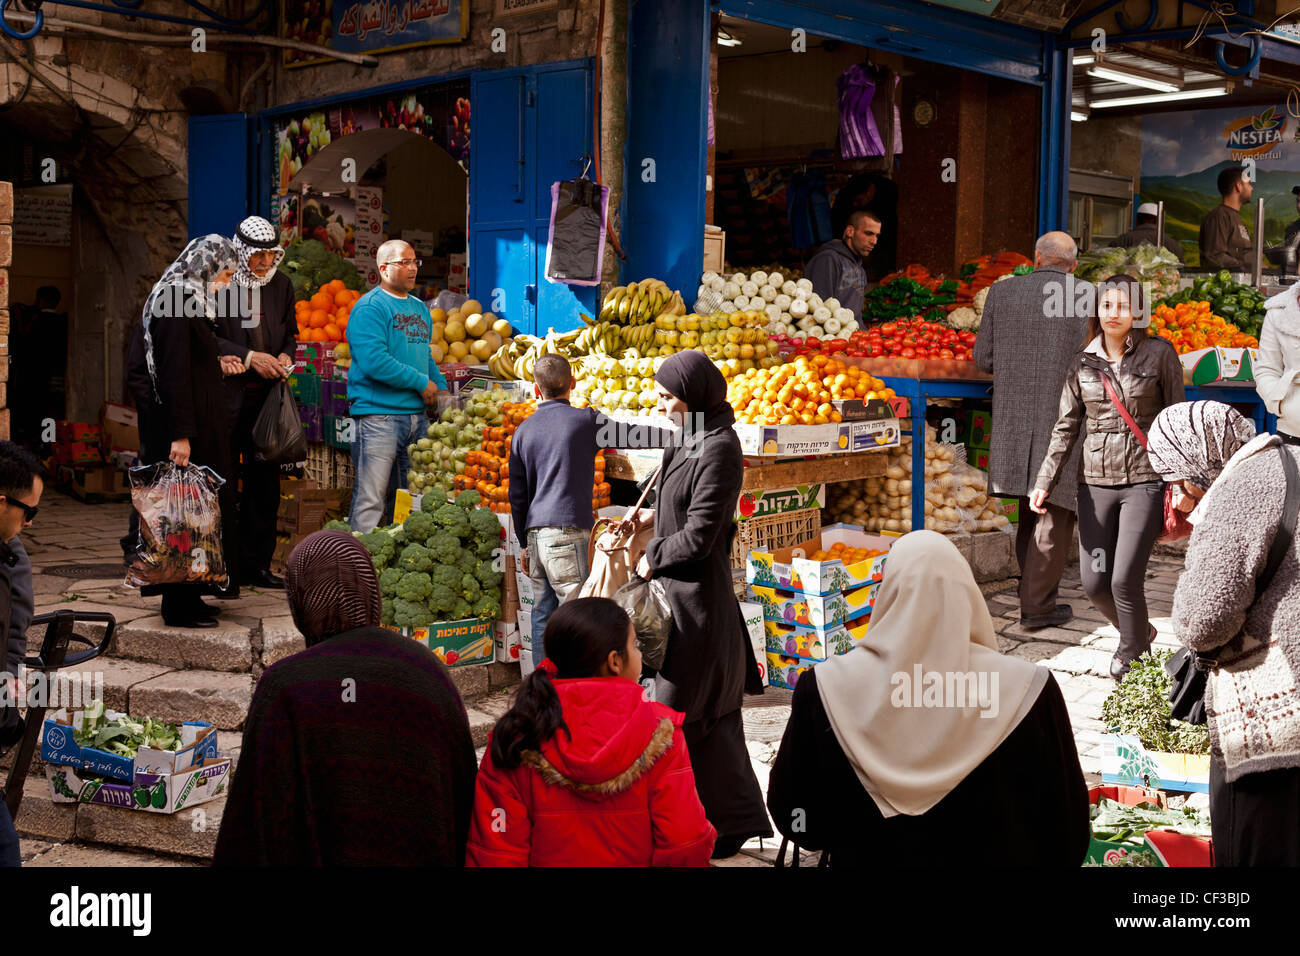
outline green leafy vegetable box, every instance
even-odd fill
[[[52,789],[52,803],[91,803],[166,814],[207,802],[226,793],[232,769],[230,757],[202,757],[185,770],[175,773],[153,773],[137,771],[131,783],[108,781],[69,766],[46,765],[45,770]]]
[[[1102,783],[1132,786],[1140,786],[1184,792],[1209,793],[1209,755],[1170,753],[1147,750],[1136,735],[1102,734]]]
[[[821,595],[755,585],[748,586],[749,600],[762,605],[766,620],[775,623],[816,629],[823,632],[838,625],[853,622],[871,613],[879,584],[871,583],[850,590]]]
[[[865,533],[859,525],[835,524],[823,528],[818,535],[794,546],[767,551],[750,550],[746,564],[746,582],[752,585],[798,591],[808,595],[828,595],[879,582],[882,578],[887,554],[882,554],[847,566],[840,560],[813,560],[807,556],[841,542],[850,547],[888,552],[895,538]]]
[[[45,720],[42,737],[41,758],[44,763],[72,767],[90,774],[102,775],[130,783],[140,774],[175,774],[218,754],[216,727],[206,722],[185,722],[179,725],[153,720],[136,721],[121,713],[105,709],[102,701],[97,701],[73,715],[62,709]]]
[[[395,629],[428,647],[447,667],[453,667],[492,663],[495,658],[495,620],[490,618],[469,618],[450,622],[436,622],[424,627]]]

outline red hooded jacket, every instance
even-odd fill
[[[467,857],[468,866],[702,866],[707,865],[716,835],[699,800],[681,725],[684,716],[662,705],[646,701],[639,684],[621,677],[555,680],[563,714],[572,737],[561,730],[537,752],[525,752],[522,765],[510,771],[495,766],[489,745],[478,774]]]

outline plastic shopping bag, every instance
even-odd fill
[[[575,285],[598,285],[601,280],[609,191],[608,187],[599,186],[589,180],[581,179],[554,183],[552,187],[552,206],[545,272],[547,280]]]
[[[648,581],[634,574],[629,582],[616,592],[613,599],[628,615],[632,622],[643,657],[643,666],[652,670],[658,670],[663,666],[669,634],[672,626],[672,615],[663,582],[653,579]]]
[[[259,460],[274,464],[294,463],[306,460],[308,448],[307,440],[296,403],[286,381],[279,381],[269,392],[253,428],[253,438]]]
[[[225,480],[205,466],[178,466],[170,461],[136,467],[130,471],[133,504],[140,518],[139,546],[127,565],[125,584],[130,587],[197,582],[223,587],[229,582],[221,543],[221,515],[217,494]]]

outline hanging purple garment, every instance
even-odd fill
[[[840,118],[840,156],[845,159],[855,159],[883,155],[885,147],[870,107],[876,91],[875,80],[862,64],[852,64],[836,80]]]

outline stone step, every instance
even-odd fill
[[[191,858],[136,852],[104,846],[62,843],[52,843],[40,840],[24,839],[19,842],[23,867],[72,867],[76,868],[97,867],[191,867],[202,865],[202,861]]]
[[[199,720],[211,722],[220,730],[241,730],[251,702],[254,682],[250,675],[198,670],[180,670],[168,672],[133,686],[129,698],[130,713],[147,715],[169,721]]]
[[[178,628],[166,626],[160,616],[149,616],[122,624],[116,629],[110,653],[114,657],[165,665],[169,667],[248,674],[252,672],[255,661],[252,628],[220,617],[216,627],[208,629]]]

